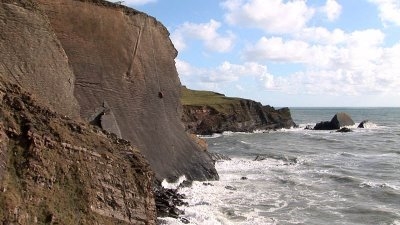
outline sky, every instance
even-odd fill
[[[228,96],[252,99],[267,105],[278,107],[400,107],[400,0],[124,0],[123,4],[144,12],[156,18],[169,30],[171,39],[179,53],[175,60],[181,83],[191,89],[216,91]]]

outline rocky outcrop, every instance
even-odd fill
[[[272,129],[289,128],[295,126],[288,108],[276,109],[270,106],[263,106],[261,103],[246,99],[236,98],[230,98],[218,93],[203,91],[198,91],[190,90],[183,86],[182,91],[183,116],[182,119],[187,129],[190,133],[201,134],[205,135],[215,133],[220,133],[225,131],[242,132],[250,132],[259,129]]]
[[[132,147],[127,141],[118,138],[113,134],[107,134],[97,127],[78,122],[39,105],[34,96],[24,92],[16,85],[9,84],[0,73],[0,205],[0,220],[2,224],[114,224],[156,224],[155,202],[152,190],[152,183],[154,176],[148,163],[136,148]]]
[[[363,120],[358,126],[358,128],[366,128],[370,127],[372,123],[368,120]]]
[[[143,153],[159,179],[167,178],[174,179],[184,174],[189,179],[205,180],[218,178],[212,159],[187,135],[181,122],[182,108],[180,104],[180,82],[176,71],[174,59],[177,53],[169,38],[169,34],[165,27],[154,18],[145,14],[121,5],[99,0],[0,0],[0,73],[36,96],[37,100],[59,113],[73,117],[80,117],[129,141]]]
[[[319,123],[316,124],[313,129],[316,130],[337,130],[343,127],[348,126],[352,126],[355,124],[351,117],[346,113],[342,112],[338,112],[340,113],[335,114],[331,121],[323,121]]]
[[[206,152],[200,150],[185,132],[181,123],[180,84],[174,61],[177,53],[169,38],[169,34],[166,28],[154,18],[138,11],[116,4],[101,0],[38,0],[37,2],[47,15],[55,34],[66,54],[75,76],[75,96],[80,106],[80,116],[87,119],[97,115],[96,110],[106,102],[113,115],[108,118],[111,123],[106,123],[115,130],[119,130],[122,138],[130,141],[141,150],[156,173],[158,179],[168,178],[175,179],[184,174],[189,179],[217,179],[217,175],[213,162]]]

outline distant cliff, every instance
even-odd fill
[[[182,101],[184,113],[182,119],[187,130],[192,133],[205,135],[206,134],[218,133],[226,131],[241,132],[250,132],[259,129],[263,130],[285,128],[289,128],[295,126],[289,108],[276,109],[270,106],[263,106],[261,103],[246,99],[225,97],[225,95],[213,92],[205,91],[200,91],[190,90],[182,86]]]

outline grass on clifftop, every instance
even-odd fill
[[[230,104],[237,104],[239,100],[242,100],[240,98],[236,98],[228,97],[222,94],[210,91],[203,91],[193,90],[187,89],[184,85],[181,89],[182,91],[182,95],[181,99],[182,105],[197,106],[201,106],[205,105],[214,106]]]

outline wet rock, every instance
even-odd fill
[[[180,221],[185,224],[190,224],[190,221],[187,219],[182,217],[178,219],[180,220]]]
[[[237,190],[237,188],[232,186],[225,186],[225,189],[235,191]]]
[[[358,126],[358,128],[366,128],[368,123],[370,123],[370,121],[368,120],[363,120]]]
[[[241,180],[248,180],[248,178],[246,177],[241,177]]]
[[[217,161],[229,161],[232,159],[226,155],[219,153],[213,153],[209,152],[210,156],[211,156],[212,160]]]
[[[318,123],[314,126],[314,128],[312,129],[317,130],[333,130],[338,128],[334,128],[330,121],[323,121]]]
[[[353,132],[352,131],[350,128],[344,127],[336,131],[337,132],[345,133],[349,132]]]
[[[157,212],[157,216],[160,217],[170,217],[177,218],[185,212],[177,208],[179,206],[188,205],[188,203],[184,201],[185,196],[181,194],[179,194],[177,189],[167,189],[161,186],[159,182],[155,182],[153,189],[154,194],[155,196],[155,200]]]
[[[259,155],[257,155],[254,160],[255,161],[260,161],[264,160],[268,158],[267,156]]]
[[[303,129],[308,130],[313,130],[314,128],[314,126],[310,125],[308,125]]]
[[[314,126],[314,130],[336,130],[341,128],[345,126],[351,126],[355,124],[351,117],[346,113],[342,112],[335,114],[331,121],[323,121],[319,123],[318,123]]]

